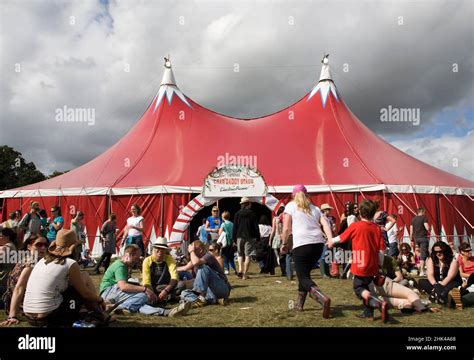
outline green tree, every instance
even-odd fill
[[[37,169],[33,162],[26,162],[21,153],[8,146],[0,146],[0,190],[4,190],[23,186],[41,181],[46,179],[45,175]]]
[[[70,170],[62,172],[60,171],[54,170],[56,171],[53,171],[50,175],[49,174],[47,178],[50,179],[55,177],[58,176],[62,175],[68,172]]]

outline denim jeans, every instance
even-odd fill
[[[179,281],[184,281],[193,279],[193,277],[192,273],[185,271],[179,271],[178,274]]]
[[[224,261],[224,269],[229,271],[231,267],[236,272],[236,268],[234,258],[234,249],[232,245],[230,245],[222,249],[222,254]]]
[[[321,273],[323,277],[329,277],[330,275],[329,263],[326,262],[326,257],[328,250],[330,253],[330,251],[325,244],[323,250],[323,251],[321,256],[318,261],[319,263]]]
[[[131,312],[139,312],[148,315],[164,315],[166,311],[165,309],[157,307],[153,307],[146,305],[148,298],[146,294],[142,292],[138,293],[128,293],[121,290],[117,284],[104,290],[101,295],[102,298],[107,301],[116,303],[121,301],[126,298],[128,298],[117,307],[120,309],[125,309]]]
[[[199,294],[206,294],[205,297],[208,303],[213,304],[217,303],[217,299],[224,298],[228,298],[230,292],[230,288],[227,282],[226,282],[213,270],[208,265],[204,264],[198,267],[198,269],[192,290],[184,290],[181,294],[181,299],[187,301],[192,301],[196,300]]]
[[[142,257],[143,256],[145,256],[145,252],[143,240],[142,234],[137,236],[128,236],[126,240],[126,245],[135,244],[140,248]]]
[[[285,262],[286,260],[286,275],[289,280],[292,280],[293,278],[293,268],[292,266],[293,254],[294,253],[290,252],[286,254]]]
[[[389,243],[388,254],[389,256],[393,257],[397,257],[399,254],[398,243],[396,242],[392,242],[394,243]]]

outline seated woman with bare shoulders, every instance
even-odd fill
[[[7,284],[7,292],[4,294],[5,310],[8,316],[8,319],[1,323],[2,326],[7,326],[20,323],[18,317],[22,306],[27,283],[36,262],[44,257],[47,247],[49,243],[45,237],[40,236],[33,234],[23,243],[22,250],[27,251],[28,255],[23,261],[16,264],[9,276]]]
[[[23,311],[30,325],[35,326],[70,326],[79,319],[79,312],[83,304],[90,310],[105,310],[105,302],[97,293],[91,279],[87,273],[81,273],[79,265],[73,258],[75,249],[79,242],[74,231],[62,229],[57,232],[56,240],[51,243],[44,258],[37,263],[32,271],[27,284],[23,305]]]

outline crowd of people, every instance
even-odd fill
[[[229,210],[221,213],[217,205],[212,208],[212,214],[204,219],[184,254],[178,249],[170,249],[166,238],[160,237],[152,244],[151,255],[145,251],[145,221],[138,204],[133,204],[121,238],[116,214],[110,214],[100,231],[103,253],[98,261],[93,259],[87,246],[83,211],[77,211],[66,230],[60,207],[52,207],[49,218],[38,202],[31,202],[29,212],[23,216],[19,210],[10,214],[9,219],[0,225],[0,252],[21,251],[26,255],[15,263],[8,262],[0,263],[0,304],[9,316],[1,325],[17,324],[22,316],[33,326],[69,326],[76,321],[92,317],[100,323],[110,322],[112,313],[135,313],[171,317],[186,315],[190,310],[209,305],[228,305],[232,287],[228,276],[232,273],[243,280],[252,280],[249,272],[252,261],[258,265],[261,274],[275,275],[277,267],[281,276],[290,280],[297,279],[296,310],[303,311],[307,295],[321,305],[323,318],[331,318],[331,296],[315,283],[311,275],[312,269],[319,268],[323,279],[352,279],[354,292],[363,304],[360,318],[374,319],[374,309],[379,311],[383,322],[388,322],[390,307],[406,313],[439,312],[439,306],[462,308],[474,305],[474,260],[470,244],[462,243],[457,254],[450,245],[439,240],[429,249],[429,224],[424,209],[420,208],[410,224],[409,242],[399,240],[396,214],[388,214],[375,202],[365,199],[359,204],[347,202],[339,220],[339,230],[330,204],[314,205],[305,187],[297,184],[293,190],[290,203],[279,206],[272,218],[263,215],[258,218],[248,197],[240,198],[240,208],[232,218]],[[80,271],[93,266],[92,272],[99,275],[104,267],[99,289],[95,288],[88,271]],[[119,256],[112,260],[119,248],[123,248]],[[138,269],[141,279],[132,278]],[[426,293],[428,300],[422,299],[421,293]]]

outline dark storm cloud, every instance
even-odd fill
[[[1,52],[1,141],[16,148],[46,172],[76,167],[93,158],[115,143],[133,126],[157,91],[161,77],[163,56],[170,52],[178,85],[185,94],[206,107],[231,116],[247,118],[260,116],[280,110],[301,98],[318,82],[322,52],[329,52],[334,79],[345,101],[356,115],[372,130],[384,136],[413,136],[433,126],[432,116],[448,107],[461,110],[473,106],[473,53],[472,2],[431,1],[413,2],[306,1],[298,2],[223,2],[207,1],[191,2],[112,2],[107,8],[99,2],[2,3]],[[389,106],[421,109],[421,124],[417,128],[410,124],[384,123],[380,121],[380,109]],[[55,111],[63,106],[95,109],[95,126],[55,122]],[[457,116],[452,125],[472,130],[473,119]],[[13,70],[17,62],[23,67],[19,74]],[[457,64],[459,72],[453,72],[453,64]],[[233,72],[237,63],[240,72]]]

